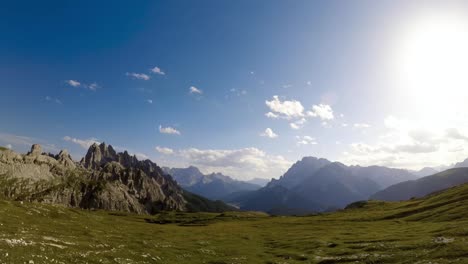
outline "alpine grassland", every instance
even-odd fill
[[[273,216],[257,212],[193,213],[179,212],[164,212],[154,215],[140,215],[118,212],[85,210],[53,205],[5,200],[0,200],[0,263],[198,263],[221,264],[262,263],[266,264],[309,263],[468,263],[468,185],[462,185],[423,198],[400,202],[365,201],[353,203],[342,211],[305,216]]]

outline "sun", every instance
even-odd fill
[[[396,51],[391,59],[395,75],[393,76],[400,94],[403,94],[410,106],[408,110],[422,118],[428,117],[432,119],[445,117],[450,114],[467,109],[468,95],[468,18],[454,13],[439,14],[435,13],[422,16],[407,24],[401,33],[396,46]]]

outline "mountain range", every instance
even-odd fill
[[[365,200],[374,193],[398,182],[416,179],[415,175],[406,170],[375,166],[366,167],[358,166],[347,166],[341,163],[313,157],[305,157],[297,162],[282,176],[278,180],[274,179],[263,188],[255,191],[235,193],[225,200],[234,204],[245,210],[259,210],[268,212],[285,213],[291,212],[298,213],[305,213],[339,209],[354,201]]]
[[[193,166],[186,168],[171,168],[163,167],[164,172],[172,176],[175,181],[183,188],[193,193],[212,199],[219,200],[223,200],[232,193],[244,191],[253,191],[261,188],[261,186],[259,185],[247,182],[235,180],[232,178],[219,173],[213,173],[205,175],[197,168]]]
[[[43,202],[87,209],[97,209],[112,210],[145,214],[153,214],[165,210],[188,211],[220,211],[233,210],[235,209],[219,201],[215,202],[183,190],[171,177],[163,172],[159,166],[149,160],[140,161],[126,151],[117,153],[112,146],[103,143],[90,146],[84,158],[79,162],[75,162],[66,151],[62,151],[57,155],[43,153],[40,145],[33,145],[30,152],[24,155],[5,149],[0,150],[0,193],[6,198],[15,200]]]
[[[263,211],[275,214],[301,214],[340,209],[353,202],[370,199],[395,201],[419,197],[457,185],[468,182],[468,160],[455,164],[452,169],[434,174],[436,168],[425,168],[419,171],[411,171],[380,166],[347,166],[341,163],[313,157],[305,157],[291,166],[286,173],[278,179],[273,179],[263,187],[259,185],[237,180],[219,173],[203,174],[198,168],[191,166],[187,168],[161,168],[150,160],[140,160],[126,152],[116,152],[112,146],[104,143],[91,145],[79,163],[74,161],[65,149],[58,154],[43,153],[40,145],[33,145],[28,154],[20,154],[5,148],[0,148],[0,195],[7,199],[51,203],[87,209],[100,209],[149,214],[170,210],[181,211],[217,211],[236,210],[235,207],[245,210]],[[424,178],[417,175],[433,174]],[[259,183],[266,182],[255,179]]]

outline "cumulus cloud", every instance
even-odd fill
[[[150,80],[150,76],[146,75],[148,74],[140,73],[131,73],[127,72],[126,75],[132,78],[142,80],[146,80],[144,81]]]
[[[254,147],[235,149],[208,149],[190,148],[175,150],[162,147],[155,147],[156,151],[166,155],[162,155],[160,164],[164,164],[164,166],[177,167],[186,167],[192,165],[197,167],[204,173],[220,172],[238,179],[243,179],[245,180],[257,177],[264,178],[279,178],[293,163],[287,160],[283,156],[271,155],[259,149]]]
[[[100,144],[100,143],[97,138],[81,139],[75,138],[68,136],[66,136],[62,139],[65,141],[74,143],[80,146],[85,149],[87,149],[92,145],[95,143]]]
[[[302,118],[300,119],[290,123],[290,127],[293,129],[297,130],[302,128],[306,122],[306,119],[304,118]]]
[[[193,148],[181,150],[179,151],[178,155],[186,160],[191,164],[198,166],[205,171],[220,171],[228,175],[231,175],[237,178],[246,179],[256,177],[261,177],[265,178],[278,177],[288,169],[291,163],[282,156],[269,155],[263,151],[252,146],[251,148],[235,149],[231,150],[209,149],[201,149]]]
[[[275,134],[271,128],[266,128],[265,131],[260,134],[260,136],[265,137],[267,137],[273,139],[278,137],[278,135],[276,133]]]
[[[161,75],[165,75],[165,72],[163,71],[158,67],[153,67],[155,68],[150,69],[151,72],[155,74]]]
[[[172,155],[174,152],[174,150],[170,148],[157,146],[156,145],[155,150],[158,152],[165,155]]]
[[[306,112],[301,102],[296,100],[286,100],[282,101],[276,94],[271,100],[266,100],[265,102],[270,111],[265,114],[268,118],[279,119],[283,119],[290,120],[289,124],[291,128],[296,130],[300,129],[304,126],[306,122],[308,117],[316,117],[320,118],[323,122],[334,119],[333,111],[330,105],[322,104],[312,106],[312,110]],[[325,126],[329,123],[321,123]]]
[[[99,88],[101,87],[95,82],[93,83],[92,83],[86,86],[87,88],[93,91],[95,91]]]
[[[448,128],[447,130],[446,128],[446,133],[447,137],[454,139],[463,140],[468,140],[468,136],[465,134],[460,132],[458,129],[454,128]]]
[[[320,105],[313,105],[311,111],[307,111],[307,115],[313,117],[317,117],[321,119],[322,120],[330,120],[334,119],[334,116],[333,111],[330,105],[322,104],[318,104]]]
[[[410,120],[398,118],[394,116],[387,116],[383,122],[385,130],[374,139],[371,143],[367,142],[359,142],[351,144],[343,153],[341,161],[349,164],[372,165],[379,165],[403,168],[418,169],[428,166],[437,166],[457,162],[465,159],[468,155],[468,151],[460,147],[468,138],[464,133],[457,129],[444,127],[444,125],[439,123],[435,123],[430,120]]]
[[[269,118],[273,118],[274,119],[279,118],[279,115],[276,114],[272,112],[269,112],[264,115],[267,116]]]
[[[162,127],[160,124],[159,128],[159,132],[163,134],[170,134],[181,135],[180,131],[177,130],[177,129],[170,127]]]
[[[89,84],[82,83],[76,80],[67,80],[64,82],[70,86],[75,87],[82,87],[88,89],[92,91],[96,91],[100,87],[96,82]]]
[[[74,80],[66,80],[66,83],[71,86],[74,87],[78,87],[82,84],[78,81]]]
[[[265,102],[271,111],[272,114],[278,117],[289,119],[293,118],[302,117],[304,116],[303,112],[304,108],[300,102],[295,100],[290,100],[280,101],[279,96],[275,95],[270,101],[266,100]],[[267,116],[269,115],[267,112]]]
[[[204,94],[202,93],[204,92],[196,87],[193,86],[189,87],[189,93],[192,94]]]
[[[297,141],[297,145],[314,145],[318,144],[315,138],[308,136],[296,136]]]
[[[146,102],[150,104],[154,103],[153,102],[153,100],[149,99],[147,99]]]

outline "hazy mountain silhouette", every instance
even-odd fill
[[[186,168],[163,168],[165,172],[169,174],[185,189],[196,194],[212,199],[217,199],[224,200],[225,197],[236,192],[257,190],[261,188],[261,186],[243,181],[236,180],[228,176],[226,176],[220,173],[214,173],[206,175],[202,174],[199,169],[193,166]]]
[[[464,167],[456,168],[451,169],[415,180],[402,182],[391,186],[372,195],[369,199],[392,201],[407,200],[415,197],[417,198],[422,197],[431,193],[445,189],[468,182],[468,168]]]

